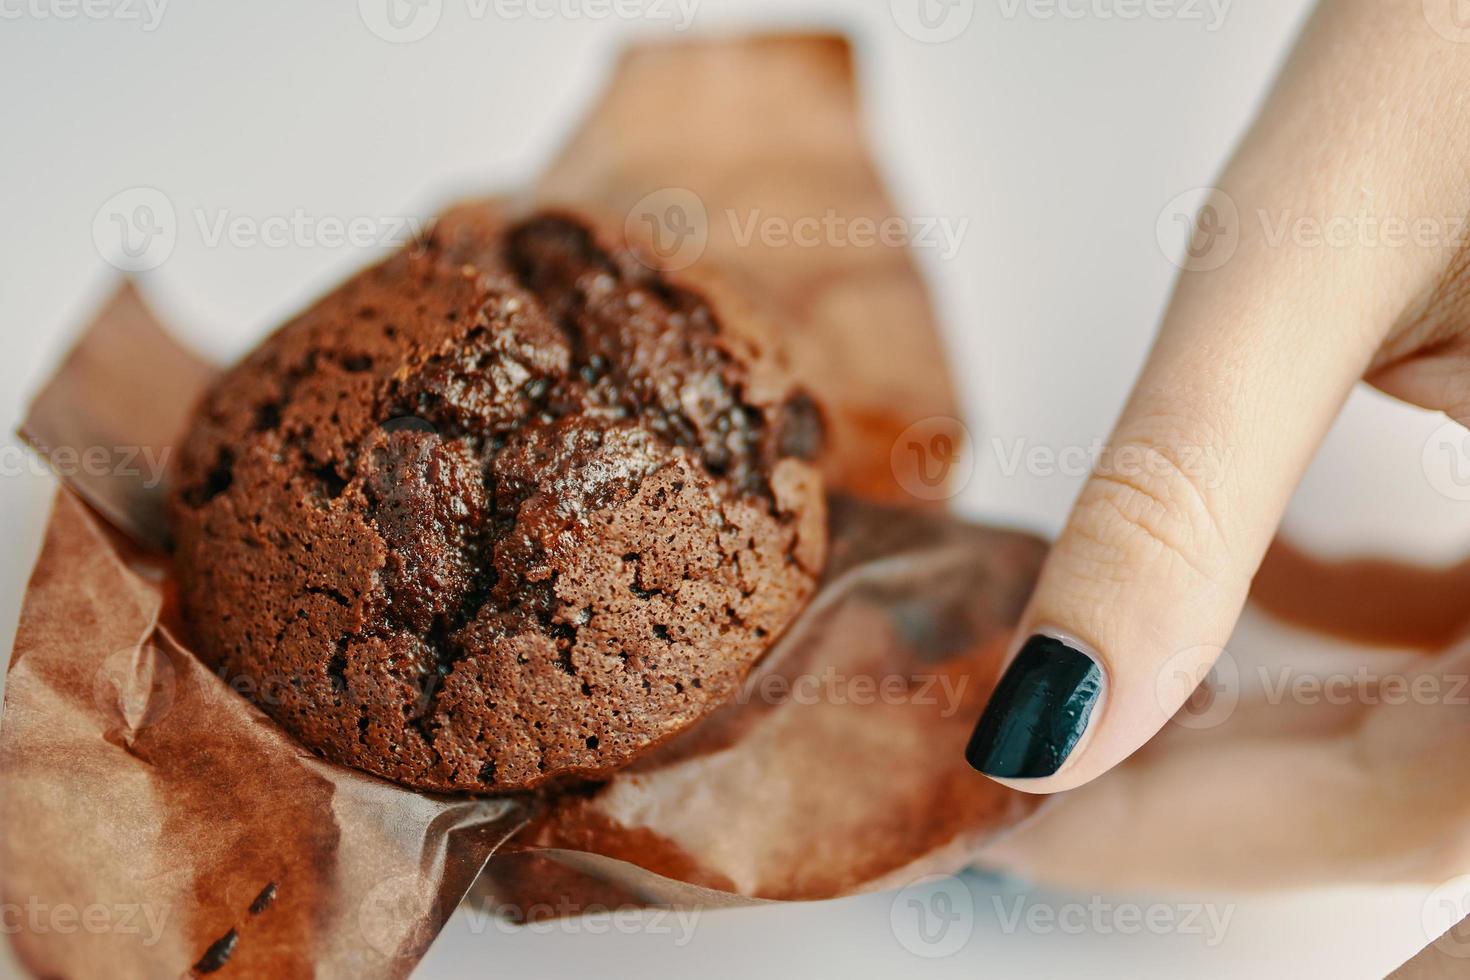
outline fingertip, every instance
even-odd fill
[[[1004,784],[1028,792],[1052,792],[1061,787],[1068,764],[1080,754],[1100,711],[1106,688],[1106,675],[1100,658],[1083,643],[1057,630],[1039,630],[1030,635],[1011,659],[975,727],[966,750],[966,759],[975,770]]]

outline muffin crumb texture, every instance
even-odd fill
[[[822,424],[811,400],[787,381],[764,343],[728,330],[705,296],[658,273],[573,215],[543,212],[511,220],[494,205],[474,204],[447,213],[425,239],[346,283],[288,324],[217,382],[196,414],[174,474],[170,508],[182,609],[197,651],[231,684],[325,757],[425,790],[499,792],[531,789],[560,777],[595,778],[624,765],[734,696],[744,675],[811,595],[824,561],[827,520],[816,466]]]

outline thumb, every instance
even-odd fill
[[[1433,124],[1449,92],[1463,93],[1470,58],[1424,28],[1419,5],[1348,0],[1318,8],[1279,84],[1224,177],[1224,189],[1205,211],[1162,331],[1116,428],[1053,549],[1021,624],[1020,643],[977,725],[966,754],[975,769],[1028,792],[1054,792],[1083,784],[1118,764],[1156,733],[1182,705],[1226,643],[1291,492],[1352,386],[1368,367],[1393,322],[1442,273],[1449,248],[1377,248],[1349,241],[1325,248],[1306,236],[1272,234],[1281,219],[1308,216],[1325,228],[1372,205],[1376,214],[1463,214],[1461,129]],[[1373,52],[1384,73],[1364,72],[1354,51]]]
[[[1337,339],[1314,343],[1268,318],[1177,315],[1172,313],[1129,402],[1051,552],[1021,623],[1020,644],[970,739],[966,758],[981,772],[1031,792],[1053,792],[1085,783],[1120,762],[1156,733],[1186,700],[1224,647],[1296,482],[1372,351]],[[1185,283],[1174,308],[1192,303]]]

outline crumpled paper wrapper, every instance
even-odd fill
[[[166,454],[213,369],[168,337],[130,285],[120,289],[36,400],[22,433],[65,477],[23,607],[0,723],[0,888],[5,902],[41,910],[10,938],[24,964],[41,976],[406,976],[482,870],[478,897],[509,917],[575,913],[594,898],[700,907],[842,895],[965,865],[979,846],[1030,813],[1037,802],[970,773],[961,753],[1036,573],[1045,547],[1028,535],[961,525],[919,505],[900,510],[882,503],[907,497],[888,457],[895,437],[916,419],[956,413],[926,297],[905,249],[887,246],[810,255],[732,246],[712,231],[700,247],[779,316],[798,367],[825,396],[837,444],[828,473],[833,499],[833,562],[819,595],[761,663],[738,699],[610,781],[558,794],[479,799],[425,795],[317,759],[190,654],[173,606],[159,488],[135,459]],[[606,99],[538,192],[541,199],[618,209],[669,182],[699,189],[700,209],[769,205],[783,215],[891,213],[860,143],[846,46],[834,39],[768,39],[637,50],[624,61]],[[116,465],[102,469],[63,464],[100,446]],[[58,927],[57,909],[85,924]]]

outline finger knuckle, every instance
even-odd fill
[[[1125,442],[1113,453],[1114,465],[1098,466],[1074,510],[1072,529],[1088,549],[1090,559],[1102,569],[1127,571],[1145,563],[1165,562],[1210,581],[1216,581],[1228,553],[1228,538],[1220,524],[1218,490],[1208,484],[1180,446],[1200,444],[1173,442]],[[1124,449],[1132,450],[1126,455],[1132,462],[1124,463]]]

